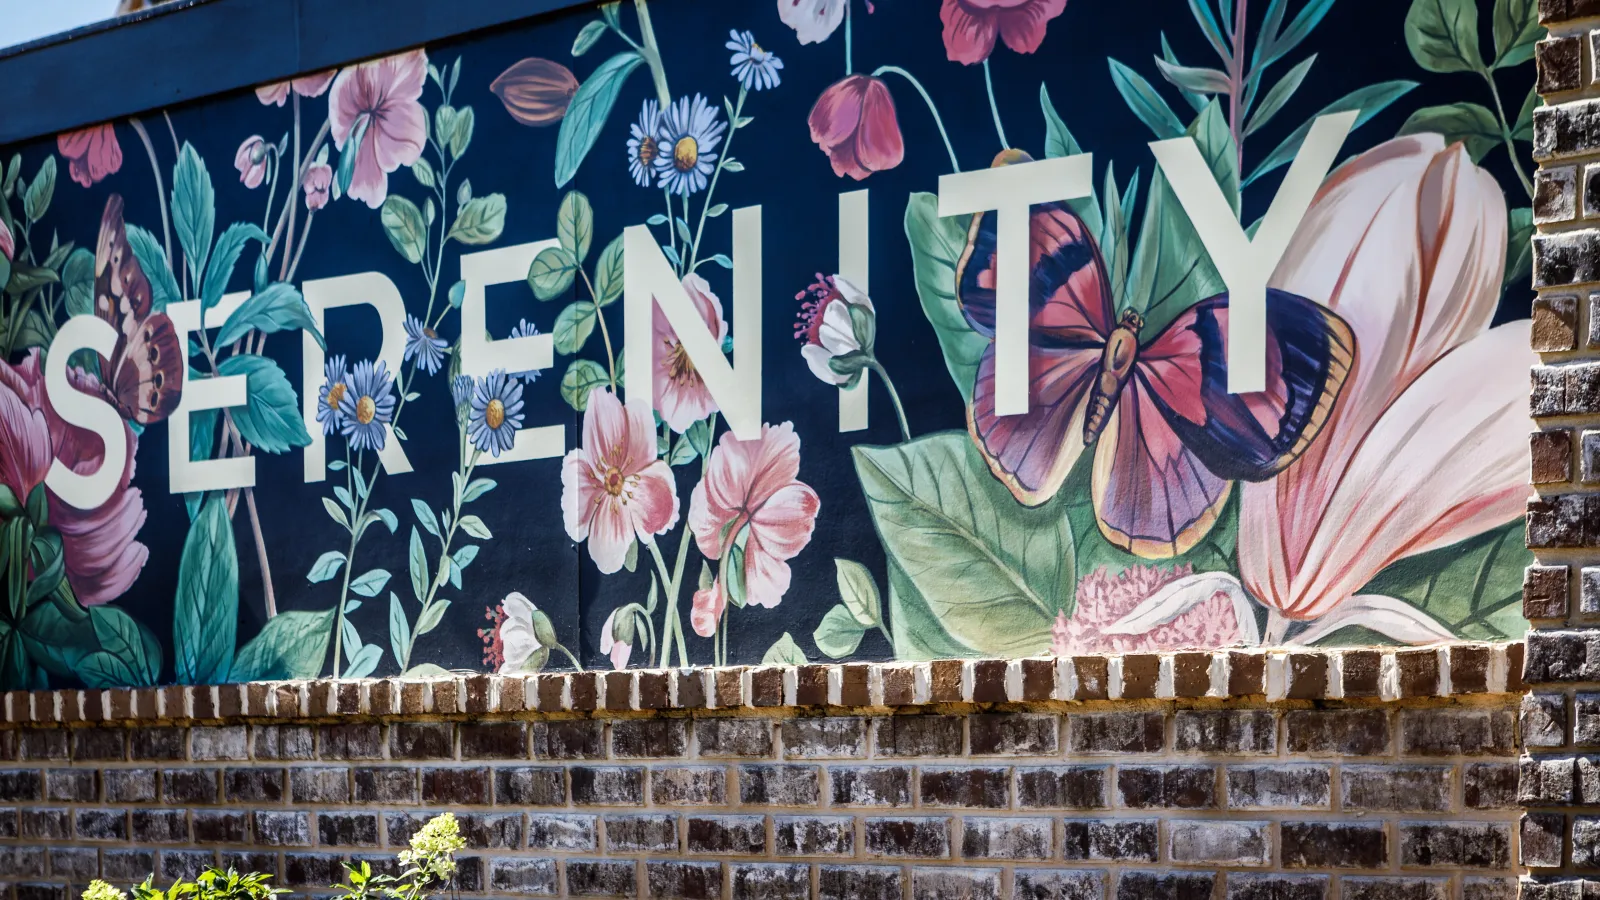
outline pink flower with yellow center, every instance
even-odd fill
[[[574,542],[588,542],[589,554],[602,574],[620,571],[634,539],[648,542],[677,523],[679,508],[675,482],[667,463],[656,458],[656,437],[652,412],[642,401],[632,400],[625,405],[604,387],[591,391],[583,421],[582,446],[567,453],[562,466],[562,506],[565,529]]]

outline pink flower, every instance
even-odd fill
[[[654,406],[674,432],[683,433],[695,422],[705,418],[717,409],[709,390],[661,309],[656,304],[653,314],[654,368]],[[684,277],[682,284],[708,331],[720,345],[728,331],[720,301],[703,278],[692,273]]]
[[[828,156],[836,175],[862,181],[873,172],[894,168],[903,160],[904,148],[892,97],[886,84],[876,77],[854,74],[834,83],[819,96],[808,117],[811,138]]]
[[[652,414],[642,401],[630,401],[626,406],[604,387],[592,390],[584,416],[582,447],[568,452],[562,464],[562,511],[567,534],[576,542],[588,541],[590,556],[603,574],[619,571],[635,538],[647,542],[676,524],[679,510],[675,482],[667,463],[656,458],[656,439]]]
[[[333,172],[331,166],[324,163],[314,163],[307,168],[302,186],[307,208],[311,210],[322,210],[329,201]]]
[[[997,35],[1016,53],[1034,53],[1044,40],[1048,21],[1063,13],[1067,0],[943,0],[940,16],[944,26],[943,36],[948,58],[953,61],[970,65],[982,62],[992,54]]]
[[[257,88],[255,92],[259,101],[264,105],[284,107],[292,88],[294,93],[307,98],[317,97],[326,91],[336,75],[336,70],[330,70]]]
[[[0,256],[4,256],[9,261],[14,259],[15,247],[13,234],[4,221],[0,219]]]
[[[235,167],[240,173],[240,180],[248,189],[255,189],[263,183],[267,169],[267,159],[270,149],[261,136],[253,135],[240,144],[235,156]]]
[[[1464,148],[1429,133],[1390,140],[1345,164],[1325,181],[1272,279],[1272,285],[1312,298],[1338,313],[1355,331],[1357,355],[1343,392],[1320,438],[1274,481],[1242,485],[1238,554],[1242,581],[1247,591],[1287,619],[1303,620],[1374,609],[1391,618],[1407,614],[1398,600],[1357,594],[1377,573],[1400,559],[1451,545],[1519,518],[1529,495],[1527,420],[1528,320],[1489,328],[1498,304],[1507,241],[1505,197],[1493,176],[1473,164]],[[1441,632],[1416,614],[1404,633],[1422,638]]]
[[[704,638],[710,638],[715,634],[721,617],[726,608],[727,599],[720,580],[714,579],[711,584],[698,590],[693,597],[691,615],[691,626],[696,634]]]
[[[770,608],[778,605],[790,584],[791,573],[787,562],[809,544],[821,500],[811,487],[797,479],[800,462],[800,440],[788,421],[777,426],[763,425],[761,438],[741,442],[725,431],[711,455],[704,476],[692,493],[688,522],[702,552],[709,559],[721,559],[745,533],[743,576],[746,603]],[[694,601],[697,616],[704,605],[720,613],[721,597],[702,599],[698,593]]]
[[[330,130],[340,151],[357,153],[348,195],[377,210],[387,197],[387,174],[417,161],[427,140],[425,111],[418,101],[426,79],[427,57],[421,49],[342,69],[332,83],[330,98]],[[358,146],[347,150],[352,140]]]
[[[127,434],[128,458],[114,495],[95,510],[79,510],[48,492],[49,524],[61,532],[67,579],[81,606],[102,605],[119,597],[135,582],[148,556],[148,549],[135,539],[146,518],[140,489],[129,486],[134,470],[136,435],[129,429]],[[20,503],[25,503],[30,493],[43,482],[54,458],[78,473],[96,472],[104,455],[103,444],[94,433],[66,423],[55,411],[45,392],[39,353],[35,348],[16,367],[0,361],[0,483],[10,488]],[[75,388],[86,393],[98,393],[99,381],[80,369],[69,369],[69,379]]]
[[[122,163],[122,153],[112,124],[110,122],[58,135],[58,151],[69,163],[69,169],[72,179],[84,187],[90,187],[119,170]]]
[[[1052,629],[1051,654],[1062,655],[1109,652],[1113,653],[1223,647],[1237,643],[1241,635],[1232,600],[1224,593],[1216,592],[1170,621],[1139,634],[1108,634],[1107,629],[1164,586],[1191,575],[1192,567],[1184,565],[1169,569],[1137,564],[1113,577],[1104,565],[1080,579],[1076,588],[1076,608],[1070,617],[1060,612]]]
[[[614,669],[619,671],[626,668],[632,649],[632,640],[620,638],[615,634],[617,610],[613,610],[604,622],[601,630],[600,651],[609,657]],[[632,615],[631,611],[624,619]]]

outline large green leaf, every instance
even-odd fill
[[[135,225],[129,224],[125,228],[130,247],[151,285],[152,291],[152,308],[161,312],[170,303],[182,302],[184,298],[161,245],[151,233]]]
[[[234,679],[240,681],[303,679],[314,678],[322,672],[336,610],[330,609],[322,612],[298,611],[282,612],[267,621],[261,632],[241,649],[234,661],[232,670]]]
[[[29,221],[36,222],[44,217],[52,202],[57,176],[57,164],[54,155],[49,155],[43,160],[39,171],[24,193],[23,197],[24,212]]]
[[[1398,134],[1403,135],[1428,132],[1441,134],[1449,144],[1459,141],[1464,144],[1474,162],[1479,162],[1502,141],[1500,126],[1494,114],[1483,105],[1462,101],[1449,104],[1422,108],[1413,113],[1400,128]]]
[[[1538,22],[1538,0],[1496,0],[1493,12],[1493,33],[1496,51],[1496,55],[1493,65],[1497,68],[1518,65],[1533,57],[1535,44],[1544,36],[1545,30]]]
[[[577,262],[567,250],[561,247],[548,247],[538,253],[530,265],[527,282],[538,300],[547,301],[565,294],[572,285],[579,269]],[[617,286],[620,292],[621,284],[619,279]]]
[[[769,648],[764,655],[762,661],[762,665],[773,665],[796,666],[806,664],[808,661],[804,653],[795,642],[790,633],[785,632],[780,639]]]
[[[948,370],[964,401],[970,401],[979,362],[989,340],[971,327],[960,309],[956,296],[956,265],[965,246],[968,216],[938,217],[936,194],[914,192],[909,199],[905,215],[905,229],[911,249],[917,291],[924,313],[934,328]]]
[[[220,684],[228,680],[236,644],[239,592],[239,577],[237,551],[224,498],[219,494],[212,494],[191,524],[181,557],[174,611],[174,669],[177,682],[188,684]]]
[[[174,229],[184,252],[192,285],[201,284],[213,237],[215,220],[215,193],[204,161],[190,143],[184,142],[174,168],[171,206]]]
[[[109,605],[93,607],[69,619],[53,601],[35,605],[19,628],[29,659],[50,673],[65,678],[75,677],[91,688],[134,687],[150,686],[157,682],[163,664],[160,644],[152,633],[117,607]]]
[[[1521,638],[1529,626],[1521,612],[1522,582],[1525,567],[1535,561],[1525,546],[1525,523],[1520,519],[1448,547],[1402,559],[1382,571],[1357,593],[1393,597],[1413,604],[1462,638],[1470,640],[1504,640]]]
[[[1413,0],[1405,21],[1405,39],[1414,59],[1423,69],[1439,73],[1480,71],[1484,66],[1478,43],[1477,12],[1475,0]]]
[[[1045,152],[1047,159],[1082,154],[1082,149],[1051,102],[1047,87],[1041,82],[1040,91],[1040,101],[1046,124]],[[1092,187],[1089,196],[1070,199],[1065,202],[1085,223],[1091,234],[1100,234],[1102,227],[1100,205]]]
[[[69,315],[80,315],[92,313],[94,300],[95,258],[92,251],[79,247],[71,253],[62,269],[61,274],[66,308]]]
[[[1164,140],[1181,136],[1184,130],[1180,120],[1147,80],[1129,67],[1114,59],[1108,58],[1113,83],[1129,108],[1152,132],[1159,139]]]
[[[474,197],[461,207],[447,237],[468,245],[486,245],[498,239],[504,228],[507,206],[504,194],[493,193],[480,197]]]
[[[889,560],[904,574],[904,583],[890,593],[896,631],[917,630],[946,647],[960,648],[962,654],[1000,658],[1038,653],[1049,647],[1051,627],[1058,612],[1072,613],[1076,581],[1072,533],[1060,498],[1033,509],[1023,506],[995,479],[965,433],[947,431],[891,447],[855,446],[852,453],[869,509]]]
[[[1519,207],[1508,211],[1508,238],[1505,271],[1501,291],[1517,288],[1525,292],[1532,290],[1530,282],[1532,241],[1534,230],[1531,207]]]
[[[581,264],[586,258],[592,243],[594,223],[592,207],[586,195],[577,191],[571,191],[564,196],[559,208],[557,228],[560,245],[570,253]]]
[[[208,264],[201,290],[202,303],[207,309],[215,306],[223,295],[240,256],[248,241],[255,240],[264,245],[270,243],[270,237],[259,227],[253,224],[236,222],[228,227],[218,239]]]
[[[574,176],[578,168],[597,140],[623,86],[631,73],[645,61],[641,55],[631,50],[615,55],[599,66],[578,88],[569,104],[559,130],[554,177],[556,188],[564,187]]]
[[[249,298],[225,321],[217,340],[217,345],[227,345],[242,338],[253,329],[265,334],[291,329],[304,329],[326,350],[326,344],[299,290],[287,283],[274,282]]]
[[[247,377],[248,402],[245,406],[232,408],[231,415],[242,436],[256,447],[271,453],[283,453],[292,448],[310,445],[310,437],[304,426],[297,397],[285,374],[272,360],[254,354],[238,354],[222,361],[217,368],[221,375],[243,375]]]

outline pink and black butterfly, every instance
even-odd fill
[[[1236,480],[1262,481],[1281,471],[1310,445],[1330,416],[1353,361],[1355,345],[1350,327],[1333,313],[1303,297],[1269,288],[1267,300],[1267,391],[1236,395],[1227,392],[1228,294],[1198,301],[1155,334],[1142,334],[1143,318],[1131,309],[1116,315],[1101,253],[1082,220],[1061,202],[1032,206],[1030,246],[1030,407],[1025,415],[1001,417],[995,414],[993,343],[982,355],[968,413],[969,431],[995,476],[1025,505],[1038,505],[1052,498],[1083,451],[1093,443],[1092,498],[1100,530],[1110,542],[1146,559],[1171,557],[1190,551],[1213,527]],[[974,216],[956,272],[958,302],[971,325],[985,335],[994,335],[996,233],[993,213]]]
[[[153,310],[152,287],[128,241],[121,195],[112,194],[107,201],[98,238],[95,265],[95,315],[112,325],[118,333],[111,359],[100,358],[101,392],[124,419],[142,426],[166,419],[176,408],[181,398],[184,359],[183,348],[170,317]]]

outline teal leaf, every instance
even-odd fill
[[[84,248],[78,248],[71,253],[62,269],[61,274],[66,309],[69,315],[92,314],[94,299],[94,272],[95,260],[94,253]]]
[[[1405,20],[1405,40],[1415,61],[1425,70],[1440,73],[1483,71],[1484,65],[1480,50],[1477,23],[1478,14],[1475,0],[1413,0]]]
[[[472,537],[481,540],[488,540],[492,538],[492,534],[483,521],[477,515],[466,515],[461,517],[458,523],[458,527]]]
[[[381,660],[383,653],[382,649],[376,644],[365,644],[354,654],[341,677],[349,679],[358,679],[368,677]]]
[[[825,655],[834,659],[848,657],[856,651],[865,632],[865,627],[858,622],[844,605],[838,604],[829,609],[813,633],[813,639],[818,649]]]
[[[231,224],[218,239],[209,261],[201,288],[201,297],[204,308],[209,309],[217,305],[225,292],[239,258],[248,241],[255,240],[264,245],[270,243],[270,238],[259,226],[243,222]],[[231,342],[222,339],[223,344]]]
[[[449,600],[439,600],[424,609],[419,616],[414,633],[417,638],[432,631],[442,620],[444,614],[451,604]]]
[[[390,194],[383,203],[380,214],[380,221],[391,244],[398,253],[411,264],[419,264],[426,252],[428,239],[427,225],[422,212],[412,201],[398,194]]]
[[[765,653],[762,659],[762,665],[796,666],[805,665],[808,661],[804,653],[794,640],[790,633],[785,632]]]
[[[1532,240],[1534,229],[1531,207],[1512,208],[1508,214],[1509,226],[1508,231],[1507,254],[1502,290],[1519,289],[1525,292],[1532,289],[1530,278],[1532,263]]]
[[[451,306],[458,309],[463,305],[466,286],[465,280],[459,280],[450,287],[448,294],[448,300]]]
[[[498,484],[494,480],[485,478],[477,478],[470,482],[465,489],[462,496],[462,503],[473,502],[495,488]]]
[[[1263,52],[1259,44],[1257,53],[1264,59],[1258,64],[1253,63],[1252,70],[1260,72],[1290,52],[1302,42],[1327,14],[1333,5],[1334,0],[1311,0],[1280,34],[1275,35],[1271,43],[1270,50]],[[1281,22],[1281,7],[1279,13]]]
[[[1244,132],[1247,137],[1266,125],[1283,107],[1303,82],[1318,57],[1313,54],[1292,68],[1270,88],[1262,98],[1259,105],[1250,116]]]
[[[1135,71],[1116,60],[1108,58],[1113,83],[1129,108],[1155,135],[1157,139],[1169,139],[1181,136],[1184,132],[1183,125],[1167,104],[1147,81]]]
[[[607,27],[603,20],[596,19],[586,23],[575,39],[571,49],[571,56],[578,57],[584,55],[607,32]]]
[[[429,580],[427,559],[420,535],[414,526],[410,533],[408,560],[408,572],[415,596],[419,602],[425,601],[428,595]]]
[[[560,247],[548,247],[538,253],[530,266],[527,281],[537,299],[547,301],[561,296],[566,293],[573,283],[579,268],[577,262],[568,251]]]
[[[474,197],[461,207],[447,237],[468,245],[483,245],[491,243],[499,238],[504,228],[507,205],[505,196],[497,192],[479,197]]]
[[[1188,0],[1190,10],[1205,37],[1219,57],[1226,63],[1232,58],[1221,29],[1210,7],[1209,0]]]
[[[221,411],[217,409],[191,411],[190,416],[189,431],[191,461],[211,459],[217,424],[220,420]],[[191,521],[195,518],[207,493],[197,491],[184,494],[186,508]]]
[[[410,625],[402,603],[395,592],[391,591],[389,610],[389,633],[391,652],[398,665],[404,666],[407,660],[410,637]]]
[[[562,120],[558,136],[554,176],[555,187],[561,188],[571,181],[580,165],[597,140],[623,86],[631,73],[643,63],[643,57],[631,50],[615,55],[600,65],[577,89]]]
[[[597,323],[598,311],[593,302],[580,300],[572,303],[565,307],[558,316],[552,333],[554,348],[557,352],[567,355],[573,354],[582,348],[592,333]]]
[[[990,341],[972,328],[961,311],[955,295],[955,267],[965,247],[968,217],[938,217],[936,194],[915,193],[909,198],[905,216],[905,229],[911,249],[916,288],[923,311],[934,329],[949,373],[964,401],[970,401],[979,362]]]
[[[596,265],[594,286],[596,303],[603,308],[622,296],[624,285],[624,251],[623,236],[619,234],[601,253]]]
[[[392,534],[396,533],[398,526],[398,519],[392,511],[386,508],[380,508],[369,511],[367,515],[381,521]]]
[[[270,453],[283,453],[292,448],[307,446],[311,438],[305,430],[298,399],[285,374],[272,360],[253,354],[237,354],[222,361],[217,368],[221,375],[244,375],[247,379],[248,401],[245,406],[232,408],[232,418],[244,438],[256,447]]]
[[[176,680],[186,684],[216,684],[228,681],[236,643],[239,593],[238,562],[231,521],[223,495],[212,494],[190,526],[181,557],[174,611],[174,664]]]
[[[1193,94],[1225,94],[1231,89],[1231,83],[1227,74],[1219,70],[1207,68],[1188,67],[1169,62],[1161,57],[1154,57],[1157,66],[1165,80],[1184,91]]]
[[[35,178],[28,186],[23,195],[23,208],[27,219],[32,222],[37,222],[45,216],[52,202],[57,176],[57,163],[53,154],[45,157]]]
[[[436,537],[440,537],[441,535],[436,516],[430,507],[420,499],[413,498],[411,502],[414,513],[420,523],[428,532]]]
[[[89,609],[89,622],[100,652],[88,654],[77,665],[76,674],[90,688],[155,685],[158,681],[162,665],[161,645],[151,630],[117,607],[106,605]]]
[[[345,553],[338,551],[327,551],[320,556],[306,576],[309,583],[318,583],[330,580],[337,575],[346,559]]]
[[[245,301],[224,323],[217,339],[217,345],[227,345],[241,339],[253,330],[266,334],[293,329],[305,329],[325,351],[326,344],[300,291],[291,285],[283,282],[274,282]]]
[[[452,158],[459,159],[466,151],[469,146],[474,132],[475,120],[474,110],[469,106],[460,108],[457,112],[449,140],[449,146]],[[452,74],[459,73],[459,58]],[[469,182],[463,181],[464,187]]]
[[[1438,133],[1449,143],[1462,142],[1474,162],[1479,162],[1503,140],[1496,115],[1480,104],[1463,101],[1444,105],[1425,107],[1414,112],[1401,127],[1397,134]]]
[[[460,547],[451,556],[453,564],[457,570],[463,570],[474,561],[480,550],[480,545],[467,544]]]
[[[1526,142],[1533,142],[1533,111],[1544,103],[1534,87],[1530,89],[1521,108],[1513,129],[1512,135],[1514,139]]]
[[[1195,112],[1202,110],[1210,98],[1202,94],[1187,90],[1181,90],[1183,97]],[[1166,36],[1164,30],[1160,35],[1162,51],[1162,60],[1174,66],[1181,66]]]
[[[586,259],[592,243],[594,223],[592,206],[584,193],[570,190],[563,198],[558,211],[557,229],[560,246],[567,250],[580,264]]]
[[[1352,129],[1363,124],[1396,100],[1417,86],[1417,81],[1390,81],[1370,85],[1347,94],[1320,110],[1317,116],[1349,111],[1360,111]],[[1290,162],[1298,152],[1316,116],[1306,121],[1273,150],[1243,182],[1247,186],[1262,176]]]
[[[353,593],[366,597],[375,597],[384,589],[391,577],[389,571],[382,569],[372,569],[352,581],[349,588]]]
[[[125,228],[130,247],[151,285],[152,291],[152,310],[163,311],[168,304],[181,302],[185,299],[182,295],[163,249],[154,236],[144,229],[128,223]]]
[[[261,632],[240,650],[234,661],[232,672],[234,678],[239,681],[306,679],[317,677],[323,669],[336,610],[331,608],[324,611],[285,611],[267,620]]]
[[[212,244],[215,222],[215,195],[210,176],[203,160],[191,144],[185,142],[180,151],[173,173],[171,208],[173,224],[185,256],[192,284],[202,284],[202,277]]]
[[[1545,35],[1545,29],[1539,24],[1537,0],[1496,0],[1493,11],[1493,33],[1496,51],[1493,67],[1502,68],[1517,65],[1533,58],[1535,44]]]
[[[362,115],[354,122],[341,154],[334,176],[334,199],[348,192],[353,178],[353,171],[365,134],[371,123],[370,115]]]

